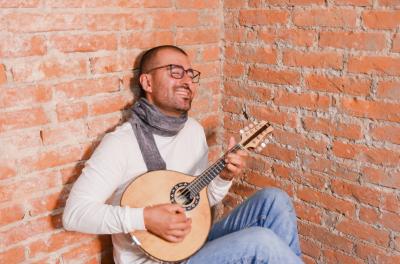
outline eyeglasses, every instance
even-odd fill
[[[170,72],[170,76],[176,79],[181,79],[183,78],[185,73],[191,78],[193,84],[194,83],[198,83],[200,78],[200,74],[202,74],[198,71],[193,69],[189,69],[185,70],[182,65],[169,64],[167,65],[156,67],[151,69],[144,73],[148,73],[155,70],[164,68],[168,68]]]

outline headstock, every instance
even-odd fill
[[[241,141],[239,143],[242,147],[243,148],[247,150],[254,149],[258,152],[260,152],[266,145],[269,141],[268,137],[271,132],[273,131],[273,129],[269,124],[268,122],[261,120],[263,121],[254,121],[250,124],[244,128],[240,130],[241,137]]]

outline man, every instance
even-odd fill
[[[143,208],[131,208],[119,206],[121,195],[130,182],[140,175],[148,171],[163,169],[175,170],[190,175],[198,175],[207,168],[207,146],[203,129],[195,120],[187,116],[197,89],[200,73],[192,69],[187,54],[176,46],[161,46],[149,50],[142,56],[139,80],[145,96],[139,99],[132,109],[132,118],[112,132],[106,135],[86,165],[72,189],[66,205],[63,217],[63,224],[66,229],[95,234],[111,234],[114,247],[114,259],[116,263],[152,263],[137,247],[132,245],[130,237],[127,233],[134,230],[146,230],[170,242],[181,242],[191,230],[191,221],[180,206],[175,204],[155,205]],[[203,248],[187,260],[187,263],[301,263],[295,213],[287,195],[276,189],[267,189],[258,192],[237,208],[227,217],[214,225]],[[226,168],[208,185],[208,195],[211,205],[218,203],[228,192],[233,178],[241,173],[244,166],[243,152],[239,151],[226,156]],[[232,146],[236,143],[232,137],[228,145]]]

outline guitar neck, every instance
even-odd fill
[[[187,187],[192,193],[193,194],[197,194],[204,188],[224,169],[226,165],[225,160],[225,156],[230,153],[238,150],[242,148],[241,144],[237,144],[229,150],[220,158],[212,165],[201,174],[192,181]]]

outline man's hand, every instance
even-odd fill
[[[191,230],[191,219],[186,217],[184,209],[180,206],[176,204],[163,204],[144,208],[144,223],[147,230],[152,233],[170,242],[181,242]]]
[[[239,150],[234,153],[230,153],[225,156],[226,167],[224,169],[220,174],[220,177],[225,180],[229,181],[240,174],[245,166],[245,162],[244,157],[246,157],[248,153],[242,150]],[[229,141],[228,149],[232,148],[236,143],[234,138],[232,136]]]

